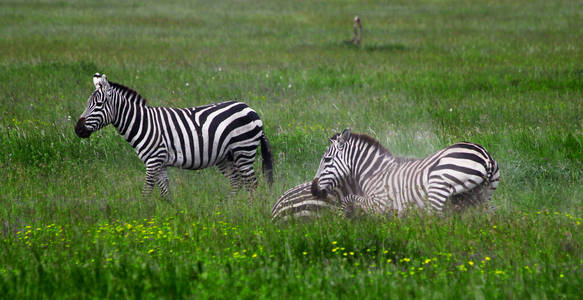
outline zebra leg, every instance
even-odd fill
[[[486,178],[461,180],[451,175],[445,174],[444,175],[431,176],[427,190],[427,194],[430,206],[433,210],[439,213],[442,212],[447,201],[451,201],[454,209],[459,210],[471,205],[479,204],[485,202],[490,202],[492,191],[492,186],[488,183]],[[495,190],[496,181],[493,187]]]
[[[438,213],[442,212],[446,202],[450,197],[454,194],[455,190],[452,185],[447,182],[440,177],[440,180],[436,180],[430,181],[427,190],[427,198],[429,203],[429,207],[434,211]]]
[[[256,189],[258,182],[254,171],[253,164],[255,155],[254,151],[253,154],[249,156],[249,154],[242,155],[236,156],[233,163],[237,173],[243,183],[248,191],[252,191]]]
[[[159,169],[150,168],[146,168],[146,178],[144,186],[142,191],[142,195],[145,199],[146,198],[150,197],[151,194],[155,183],[157,182],[159,175]]]
[[[233,161],[228,159],[226,159],[216,165],[224,176],[228,178],[231,186],[231,195],[234,195],[240,188],[240,183],[239,176],[236,170],[233,165]]]
[[[382,213],[386,211],[386,207],[382,201],[378,201],[373,197],[365,197],[354,194],[350,194],[341,199],[341,209],[344,213],[346,217],[355,217],[359,212],[368,213]]]
[[[159,181],[161,169],[162,170],[160,161],[153,160],[151,161],[146,162],[146,175],[145,184],[142,193],[143,197],[146,198],[150,196],[154,186],[158,181]]]
[[[160,196],[164,199],[171,203],[173,203],[173,199],[172,198],[169,194],[169,178],[167,173],[167,169],[165,167],[160,169],[157,183],[160,189]]]
[[[356,195],[348,195],[341,199],[341,210],[344,214],[344,216],[350,218],[354,217],[355,213],[355,207],[359,204],[355,203],[359,200],[356,199]]]

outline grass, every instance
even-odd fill
[[[0,4],[0,156],[2,175],[0,182],[0,294],[7,298],[327,298],[463,298],[579,298],[582,292],[583,258],[582,244],[583,104],[582,4],[572,1],[481,1],[321,2],[267,1],[202,3],[176,0],[171,2],[5,1]],[[493,200],[499,212],[487,216],[473,210],[446,217],[368,218],[349,221],[332,214],[310,223],[271,224],[270,207],[285,190],[312,178],[330,136],[346,127],[375,136],[395,154],[421,157],[461,139],[483,144],[500,164],[502,180]],[[229,198],[227,180],[214,169],[198,171],[170,170],[171,192],[176,202],[172,207],[158,198],[140,199],[145,169],[129,145],[110,127],[84,141],[74,136],[73,127],[92,89],[92,74],[97,72],[137,90],[154,106],[191,106],[238,98],[259,111],[275,154],[275,184],[270,190],[262,180],[257,192]],[[358,13],[364,27],[362,48],[348,47],[342,41],[352,36],[351,19]]]

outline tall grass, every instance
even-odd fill
[[[581,294],[583,257],[582,253],[583,104],[582,4],[572,1],[487,1],[311,2],[277,1],[225,2],[85,1],[11,1],[0,3],[0,168],[0,294],[7,298],[236,298],[411,297],[434,298],[576,298]],[[331,135],[347,127],[373,136],[397,155],[422,157],[461,139],[482,143],[500,164],[502,179],[493,201],[499,210],[494,215],[472,210],[458,215],[346,220],[333,213],[309,223],[271,224],[270,207],[286,189],[311,179]],[[173,207],[155,196],[144,200],[140,196],[145,170],[131,147],[110,126],[82,141],[72,130],[93,88],[91,77],[96,71],[136,90],[154,106],[185,107],[232,99],[244,101],[260,113],[275,157],[275,185],[270,189],[261,179],[258,191],[229,197],[227,180],[214,169],[197,171],[169,170]],[[365,26],[362,49],[342,43],[351,36],[351,19],[358,13]]]

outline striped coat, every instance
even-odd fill
[[[272,183],[272,155],[268,141],[264,133],[262,121],[254,110],[242,102],[231,101],[189,108],[149,107],[145,99],[135,91],[117,83],[109,82],[105,75],[96,74],[94,78],[95,90],[90,96],[85,110],[76,124],[75,131],[80,138],[87,138],[94,132],[111,123],[133,148],[146,167],[146,180],[143,193],[148,196],[156,183],[159,186],[163,197],[168,195],[168,183],[167,166],[193,170],[201,169],[217,165],[224,175],[228,177],[234,190],[243,185],[252,190],[258,183],[252,166],[260,143],[264,171],[268,181]]]
[[[401,213],[412,206],[438,212],[442,211],[446,205],[461,207],[490,201],[492,193],[497,187],[500,175],[497,163],[481,145],[465,142],[457,143],[422,159],[415,159],[395,157],[377,141],[369,136],[351,133],[349,129],[332,137],[331,144],[322,158],[319,168],[312,182],[312,195],[325,198],[329,192],[340,190],[351,190],[341,200],[341,205],[347,214],[353,213],[355,209],[378,213],[396,212]]]
[[[285,221],[291,218],[298,219],[312,218],[318,216],[321,211],[331,210],[340,208],[340,201],[341,197],[338,193],[333,192],[322,198],[312,195],[311,188],[311,182],[305,182],[288,190],[282,194],[278,200],[273,206],[271,213],[272,213],[272,221]]]

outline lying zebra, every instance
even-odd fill
[[[321,211],[340,208],[340,196],[334,190],[323,198],[312,195],[311,188],[311,182],[306,182],[287,190],[278,200],[274,205],[272,209],[272,221],[285,221],[291,218],[300,219],[309,219],[317,216]]]
[[[455,208],[462,208],[468,205],[489,202],[492,194],[498,184],[500,175],[497,163],[481,145],[466,142],[456,143],[423,159],[415,159],[395,157],[375,139],[366,135],[352,133],[347,129],[341,134],[337,134],[330,139],[331,143],[321,160],[319,168],[311,185],[311,194],[322,199],[327,199],[329,193],[340,194],[342,211],[351,216],[357,210],[376,213],[402,213],[411,205],[441,213],[447,202]],[[305,194],[304,199],[310,199]]]

